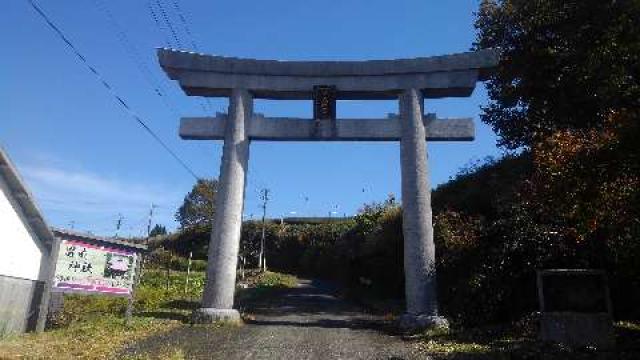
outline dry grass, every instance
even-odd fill
[[[0,359],[110,359],[117,358],[117,353],[130,344],[151,335],[159,334],[182,325],[187,321],[193,307],[197,306],[197,301],[201,296],[204,280],[204,273],[191,273],[189,292],[184,293],[184,283],[185,273],[172,271],[168,289],[165,272],[158,270],[147,270],[141,284],[136,293],[136,309],[138,316],[134,316],[129,326],[125,325],[122,314],[126,306],[126,299],[91,296],[66,296],[62,318],[54,324],[55,328],[39,334],[12,335],[0,339]],[[291,287],[297,285],[297,279],[290,275],[269,272],[250,276],[248,280],[256,290],[262,289]],[[162,360],[185,359],[185,354],[179,349],[167,348],[156,354],[143,354],[129,359],[155,359]]]
[[[122,318],[109,315],[105,315],[91,320],[74,323],[68,327],[49,331],[39,334],[27,334],[10,336],[0,341],[0,359],[111,359],[115,357],[115,353],[128,344],[141,339],[152,334],[157,334],[172,329],[181,323],[177,321],[134,317],[129,325],[125,325]]]

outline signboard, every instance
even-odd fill
[[[314,112],[314,119],[319,120],[336,120],[336,86],[314,86],[313,90]]]
[[[57,262],[53,285],[54,290],[59,291],[94,293],[101,293],[115,295],[131,295],[134,282],[137,260],[137,253],[120,248],[105,246],[74,240],[62,240]]]

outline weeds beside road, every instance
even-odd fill
[[[192,273],[186,292],[185,287],[186,272],[170,272],[167,287],[167,273],[163,270],[147,270],[136,293],[136,310],[130,324],[125,325],[124,313],[127,299],[92,296],[67,296],[63,312],[52,323],[53,327],[40,334],[13,335],[0,340],[0,359],[93,359],[178,360],[203,355],[230,360],[237,356],[249,354],[270,356],[302,354],[310,358],[329,358],[335,356],[347,359],[386,354],[406,358],[432,358],[436,360],[541,359],[640,359],[640,322],[620,322],[616,324],[617,347],[615,352],[604,353],[591,349],[572,349],[537,342],[534,321],[515,324],[468,329],[454,328],[449,332],[430,332],[402,340],[389,331],[394,316],[382,312],[375,316],[357,305],[335,296],[333,290],[319,282],[301,281],[291,275],[248,271],[246,278],[240,282],[236,299],[245,320],[244,326],[188,325],[190,313],[198,304],[204,282],[204,272]]]
[[[0,359],[112,359],[123,347],[152,335],[159,335],[188,323],[191,312],[199,303],[202,293],[205,277],[205,272],[192,272],[186,285],[186,272],[172,271],[168,273],[162,269],[147,269],[135,293],[135,311],[130,323],[125,325],[124,313],[127,305],[127,299],[101,296],[87,296],[73,295],[65,296],[64,307],[52,320],[47,331],[39,334],[34,333],[10,335],[0,340]],[[263,274],[251,273],[246,280],[250,287],[258,289],[294,286],[298,282],[294,276],[268,272]],[[167,350],[162,359],[181,358],[179,353]],[[246,289],[238,289],[238,298],[251,298]]]

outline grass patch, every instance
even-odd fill
[[[0,358],[57,359],[79,358],[84,359],[98,359],[113,358],[120,349],[128,344],[152,334],[156,334],[177,327],[180,323],[176,321],[154,319],[150,318],[133,317],[129,324],[125,325],[122,317],[111,315],[104,315],[97,317],[73,323],[66,327],[52,330],[39,334],[32,334],[14,335],[0,341]]]
[[[191,272],[188,285],[186,281],[186,272],[171,271],[168,275],[164,270],[148,269],[144,273],[140,283],[136,290],[134,300],[134,312],[141,316],[178,320],[187,320],[190,313],[197,305],[201,297],[204,285],[205,272]],[[85,321],[101,314],[124,315],[127,305],[127,298],[111,297],[96,295],[65,295],[64,308],[50,319],[49,325],[53,328],[61,328],[80,321]]]
[[[49,320],[49,329],[41,334],[30,334],[12,335],[0,341],[0,359],[10,358],[61,359],[75,358],[90,359],[114,358],[115,354],[128,344],[148,336],[164,332],[179,326],[188,320],[192,308],[196,307],[201,297],[204,284],[204,272],[192,272],[186,287],[186,272],[177,272],[173,271],[168,274],[162,270],[146,269],[135,294],[134,305],[134,316],[129,324],[125,325],[124,315],[127,305],[127,298],[92,295],[65,295],[63,310]],[[153,359],[178,359],[177,355],[169,358],[162,356]]]
[[[252,282],[254,287],[259,288],[292,288],[297,286],[299,280],[295,276],[287,274],[266,271],[266,272],[258,274]]]
[[[163,269],[146,269],[135,293],[134,306],[134,316],[130,324],[125,325],[124,315],[127,305],[127,299],[94,295],[85,296],[77,295],[65,295],[63,310],[50,320],[48,330],[40,334],[9,335],[0,339],[0,359],[10,358],[63,359],[73,358],[90,359],[99,359],[112,358],[128,344],[149,336],[165,332],[188,323],[192,311],[199,306],[205,281],[205,272],[192,272],[187,285],[185,272],[172,271],[168,273]],[[250,289],[239,289],[239,298],[253,291],[266,293],[271,289],[292,287],[298,285],[296,276],[270,272],[262,273],[255,272],[246,279]],[[130,359],[184,359],[183,350],[166,348],[157,354],[146,354]]]
[[[490,346],[469,342],[463,342],[436,340],[428,340],[422,344],[422,349],[429,353],[435,353],[441,355],[445,355],[456,354],[460,355],[481,354],[487,354],[491,353],[492,349]]]
[[[538,340],[534,319],[527,319],[523,321],[512,324],[469,329],[465,329],[453,327],[449,332],[427,332],[417,337],[418,347],[437,360],[533,359],[561,360],[619,359],[623,360],[640,359],[640,322],[620,322],[615,324],[616,338],[616,348],[610,351],[599,351],[595,349],[573,349],[559,344],[545,343]]]
[[[265,272],[263,273],[256,270],[247,271],[248,275],[237,289],[235,297],[236,305],[242,316],[245,321],[254,319],[250,309],[258,303],[263,303],[283,289],[296,287],[298,284],[298,278],[292,275],[272,272]]]

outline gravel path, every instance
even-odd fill
[[[178,350],[189,359],[368,359],[429,359],[426,355],[418,353],[414,345],[388,333],[385,329],[387,325],[382,318],[367,314],[360,307],[333,296],[329,287],[317,282],[302,280],[296,288],[276,291],[260,301],[243,305],[250,318],[243,326],[208,327],[187,325],[162,335],[145,339],[126,350],[124,354],[158,354],[170,349],[174,351]]]

